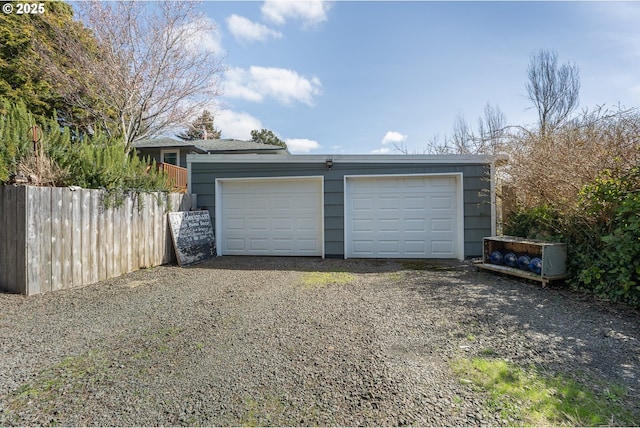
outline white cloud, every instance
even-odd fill
[[[370,153],[373,154],[387,154],[391,153],[391,149],[386,147],[378,149],[376,149],[371,151]]]
[[[404,142],[407,138],[407,136],[395,131],[388,131],[383,138],[381,142],[381,144],[386,145],[391,143],[396,144]]]
[[[261,121],[245,112],[238,112],[230,110],[223,110],[218,113],[215,116],[216,127],[220,129],[223,138],[231,138],[245,140],[251,140],[251,130],[263,128]]]
[[[226,21],[228,28],[236,40],[243,42],[265,41],[269,38],[282,38],[283,34],[268,27],[262,24],[253,22],[244,17],[234,14],[227,18]]]
[[[320,148],[320,144],[316,141],[307,139],[286,139],[285,142],[287,145],[288,150],[292,153],[308,153],[313,150]]]
[[[330,2],[319,0],[293,1],[291,0],[265,0],[261,10],[264,18],[276,24],[281,25],[286,23],[287,19],[294,19],[302,21],[304,27],[312,27],[321,23],[328,19],[327,14],[331,6]]]
[[[316,77],[308,79],[291,70],[280,68],[252,66],[247,70],[236,68],[230,68],[225,74],[225,84],[224,95],[233,98],[241,98],[249,101],[260,102],[269,97],[274,99],[283,104],[288,105],[296,101],[309,105],[313,105],[313,98],[321,93],[321,81]]]

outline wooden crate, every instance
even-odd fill
[[[540,281],[545,287],[550,281],[567,278],[566,268],[567,248],[565,243],[555,243],[538,240],[522,238],[510,236],[496,236],[494,237],[488,237],[483,239],[483,257],[481,262],[476,265],[480,268],[498,272],[533,280]],[[492,264],[490,261],[490,254],[495,251],[499,251],[504,255],[509,252],[513,252],[518,257],[523,255],[527,255],[531,258],[537,257],[541,259],[541,273],[537,274],[531,271],[512,267],[502,264]]]

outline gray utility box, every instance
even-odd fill
[[[566,268],[567,248],[566,243],[556,243],[510,236],[496,236],[483,238],[483,256],[482,260],[478,265],[479,268],[495,271],[542,282],[543,287],[547,285],[549,281],[567,278]],[[530,270],[508,266],[503,263],[493,263],[490,257],[494,251],[498,251],[503,255],[509,253],[513,253],[518,257],[526,255],[532,259],[537,258],[541,259],[541,271],[539,274]]]

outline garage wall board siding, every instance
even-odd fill
[[[280,162],[270,161],[258,162],[254,161],[242,162],[207,161],[197,162],[200,156],[207,157],[207,155],[190,155],[190,192],[198,194],[198,206],[208,210],[211,214],[215,213],[215,179],[222,178],[275,177],[320,175],[324,176],[324,211],[325,257],[344,258],[344,176],[391,174],[429,174],[463,172],[464,222],[464,257],[476,257],[482,255],[482,239],[492,234],[492,215],[490,190],[490,164],[481,162],[476,163],[420,163],[360,162],[334,161],[332,169],[328,169],[323,161],[308,162]]]

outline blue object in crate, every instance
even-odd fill
[[[508,266],[512,267],[516,267],[517,263],[517,257],[514,253],[510,252],[506,254],[505,254],[503,259],[505,264]]]
[[[541,271],[542,263],[541,259],[536,257],[536,258],[531,259],[531,260],[528,266],[529,270],[539,275],[541,274]]]
[[[527,270],[529,269],[529,265],[531,261],[531,259],[526,255],[521,255],[517,260],[517,264],[518,268]]]
[[[503,262],[503,256],[501,252],[499,251],[495,251],[490,254],[489,259],[490,263],[495,264],[502,264]]]

